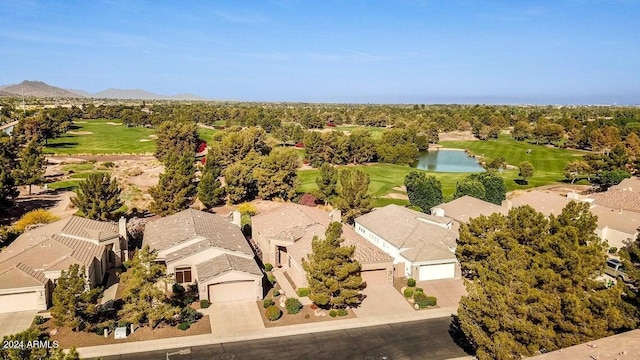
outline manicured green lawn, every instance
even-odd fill
[[[382,134],[385,129],[380,127],[364,126],[352,125],[350,126],[338,126],[331,128],[340,131],[348,131],[350,132],[357,128],[364,128],[370,131],[373,138],[375,139],[379,139],[382,135]],[[327,127],[330,128],[332,127]]]
[[[135,154],[153,153],[155,149],[154,135],[157,130],[141,127],[128,127],[117,120],[100,120],[83,120],[75,122],[67,133],[56,139],[50,139],[44,150],[47,154]],[[210,140],[215,130],[200,128],[199,133],[204,140]]]

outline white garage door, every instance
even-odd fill
[[[455,263],[447,263],[449,264],[425,265],[420,267],[419,276],[420,281],[430,280],[445,279],[449,279],[454,278],[455,270]]]
[[[0,313],[13,312],[23,311],[28,310],[36,310],[38,309],[36,292],[27,292],[29,293],[24,293],[4,295],[0,295]]]
[[[367,287],[386,285],[386,269],[379,269],[377,270],[365,270],[361,271],[361,276],[363,281],[366,282]]]
[[[227,282],[209,285],[208,288],[209,296],[209,300],[214,303],[221,302],[225,302],[241,300],[255,300],[255,288],[254,281],[236,281],[234,282]]]

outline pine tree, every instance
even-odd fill
[[[165,271],[165,267],[155,261],[157,255],[149,249],[148,245],[137,251],[131,259],[127,262],[128,270],[121,275],[121,284],[124,288],[122,295],[124,305],[119,314],[123,319],[132,323],[154,327],[164,320],[170,320],[173,316],[179,312],[179,309],[171,305],[168,296],[155,284],[159,281],[163,280],[166,276]]]
[[[16,155],[17,143],[11,138],[7,136],[4,132],[0,132],[0,211],[7,209],[13,204],[13,200],[17,197],[19,193],[16,187],[16,182],[12,171],[16,166]]]
[[[342,224],[338,222],[331,222],[326,231],[324,240],[314,236],[312,243],[312,251],[303,262],[303,267],[307,274],[310,292],[309,296],[312,301],[321,307],[330,308],[341,308],[357,306],[361,301],[358,291],[362,288],[361,267],[360,263],[353,259],[356,246],[341,246],[344,241],[342,237]]]
[[[503,178],[495,172],[491,171],[489,171],[482,173],[477,173],[469,175],[467,178],[474,180],[480,181],[484,187],[486,195],[482,200],[493,203],[499,205],[506,199],[507,188]]]
[[[461,328],[474,348],[479,359],[510,359],[533,355],[541,351],[550,351],[610,335],[615,331],[628,328],[631,324],[622,314],[621,287],[606,288],[606,284],[595,279],[602,273],[605,262],[604,243],[595,235],[596,219],[590,212],[587,203],[570,202],[558,217],[552,216],[548,219],[528,206],[512,209],[507,216],[495,213],[489,217],[481,216],[461,226],[456,254],[467,277],[474,281],[465,281],[468,295],[461,299],[458,310]]]
[[[258,186],[258,196],[263,199],[268,199],[279,198],[285,200],[289,200],[295,196],[295,189],[297,182],[298,156],[295,150],[283,148],[276,148],[254,169],[253,174]]]
[[[175,154],[172,154],[167,157],[165,171],[160,175],[158,185],[149,189],[149,193],[154,199],[150,206],[150,210],[157,215],[164,216],[173,214],[186,209],[194,202],[197,191],[195,181],[195,171],[194,160],[192,154],[185,154],[179,157]]]
[[[101,294],[101,289],[87,289],[86,275],[85,266],[81,267],[76,264],[72,264],[67,271],[62,271],[52,295],[53,301],[53,307],[51,310],[51,315],[57,325],[70,327],[75,330],[79,327],[81,323],[86,321],[94,314],[98,299]]]
[[[159,161],[166,162],[170,158],[172,154],[188,154],[193,159],[195,154],[198,138],[197,126],[195,122],[187,121],[166,121],[158,126],[155,156]]]
[[[340,171],[339,176],[340,185],[338,188],[338,195],[335,201],[336,207],[342,211],[344,220],[349,224],[353,224],[355,218],[366,213],[370,212],[373,206],[373,201],[371,197],[368,193],[370,180],[369,175],[362,170],[350,168]]]
[[[404,184],[407,190],[408,197],[411,204],[420,208],[424,213],[430,213],[431,208],[442,203],[443,201],[442,186],[439,180],[432,176],[420,171],[412,171],[405,177]]]
[[[214,159],[208,159],[202,172],[202,175],[198,184],[197,190],[198,198],[207,209],[223,203],[224,201],[224,188],[222,188],[221,183],[219,179],[221,171],[219,167],[215,165]]]
[[[36,141],[30,141],[25,148],[20,151],[19,156],[18,167],[15,171],[15,176],[18,182],[23,185],[28,185],[29,191],[28,191],[31,196],[31,186],[42,182],[42,178],[44,174],[45,157],[42,153],[42,148],[38,145]]]
[[[75,198],[71,199],[72,203],[79,209],[82,215],[90,219],[99,220],[104,220],[113,219],[117,211],[121,208],[123,204],[120,198],[121,190],[116,179],[111,179],[110,175],[105,173],[91,173],[85,181],[79,183]]]
[[[323,163],[321,167],[318,175],[315,180],[315,182],[318,188],[318,198],[324,201],[325,205],[331,198],[337,194],[338,171],[331,164],[327,163]]]

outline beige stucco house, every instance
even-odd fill
[[[143,244],[157,251],[157,261],[164,263],[168,275],[172,276],[176,283],[185,284],[197,284],[199,292],[200,299],[207,299],[213,302],[222,302],[242,300],[258,300],[263,298],[262,284],[264,275],[255,260],[255,254],[240,229],[238,224],[234,224],[217,215],[192,209],[188,209],[181,212],[154,221],[147,224],[144,231]]]
[[[392,257],[398,276],[410,277],[419,281],[456,278],[460,276],[460,270],[455,254],[457,228],[452,220],[447,218],[425,214],[400,206],[392,204],[372,211],[355,219],[355,231],[365,239]]]
[[[327,212],[318,208],[289,203],[284,203],[271,210],[257,215],[252,218],[252,234],[262,253],[262,260],[284,270],[297,287],[306,287],[308,283],[306,277],[306,273],[302,267],[302,262],[312,251],[311,243],[315,235],[324,239],[326,230],[331,221],[341,221],[339,211]],[[347,225],[343,225],[343,245],[348,246],[355,245],[354,259],[362,265],[361,275],[367,286],[391,285],[393,281],[393,265],[391,257],[370,244]]]
[[[450,218],[459,223],[468,223],[470,219],[482,216],[489,216],[494,213],[499,213],[503,215],[507,215],[508,211],[506,207],[487,202],[467,195],[458,198],[446,203],[440,204],[432,209],[432,215]]]
[[[74,216],[25,232],[0,253],[0,313],[33,310],[46,310],[51,304],[51,297],[56,281],[60,276],[62,270],[66,270],[74,263],[85,267],[87,282],[87,286],[94,287],[101,285],[108,269],[121,265],[128,255],[125,220],[121,219],[120,223],[103,222]]]

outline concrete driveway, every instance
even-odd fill
[[[212,304],[209,308],[200,310],[202,312],[209,315],[211,324],[212,334],[219,335],[230,336],[236,334],[241,335],[246,333],[247,331],[265,328],[262,319],[258,306],[256,301],[231,301],[233,302],[216,303]]]
[[[355,309],[354,311],[359,318],[372,318],[389,316],[390,313],[399,316],[405,314],[412,315],[415,311],[411,306],[396,289],[391,286],[385,285],[365,288],[362,292],[366,297],[361,306]]]
[[[0,313],[0,338],[3,338],[4,336],[14,334],[22,331],[30,327],[37,312],[35,309],[30,311],[26,311],[10,313]]]
[[[462,296],[467,295],[466,289],[464,285],[464,281],[461,279],[444,279],[440,280],[435,280],[418,282],[417,287],[422,287],[427,295],[436,297],[438,306],[441,307],[457,307]]]

